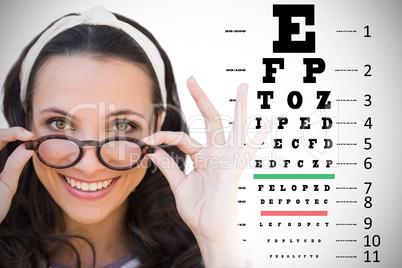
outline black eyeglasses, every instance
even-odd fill
[[[49,167],[61,169],[71,167],[79,162],[83,155],[83,147],[93,146],[97,148],[97,156],[100,162],[107,167],[114,170],[127,170],[136,167],[143,159],[146,154],[155,152],[155,147],[148,145],[137,139],[129,137],[110,137],[101,141],[88,140],[80,141],[72,137],[61,135],[47,135],[25,143],[28,150],[34,150],[40,161]]]

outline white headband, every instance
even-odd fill
[[[110,12],[101,6],[98,6],[77,16],[75,15],[67,16],[62,18],[44,32],[30,49],[25,58],[22,64],[20,75],[21,89],[20,95],[21,103],[24,103],[26,94],[29,76],[33,65],[40,52],[47,42],[49,41],[58,34],[68,29],[80,24],[101,25],[107,25],[122,30],[133,38],[145,52],[151,62],[157,76],[161,93],[163,105],[165,109],[167,105],[167,96],[165,82],[165,72],[164,63],[158,50],[153,42],[141,32],[129,24],[119,20]]]

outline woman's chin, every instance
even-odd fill
[[[86,225],[90,225],[99,223],[105,220],[108,215],[111,215],[104,210],[106,209],[91,207],[81,207],[79,208],[69,208],[63,209],[65,216],[74,222],[79,224]]]

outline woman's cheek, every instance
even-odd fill
[[[148,167],[149,161],[147,157],[145,157],[141,163],[136,167],[128,171],[127,172],[127,180],[128,188],[130,192],[134,190],[143,179],[146,173]]]
[[[44,186],[48,191],[51,195],[53,190],[54,192],[56,188],[57,178],[54,176],[58,174],[56,173],[55,173],[53,169],[45,165],[40,161],[36,155],[34,155],[33,158],[33,163],[35,171],[39,179]]]

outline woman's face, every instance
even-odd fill
[[[111,136],[127,136],[140,139],[150,134],[152,97],[151,92],[151,80],[140,67],[130,62],[112,58],[103,59],[82,55],[62,56],[53,57],[46,61],[38,73],[33,95],[32,130],[36,137],[52,134],[61,134],[71,136],[79,140],[94,140],[99,141]],[[55,169],[42,164],[35,155],[33,159],[35,170],[41,181],[56,202],[69,217],[78,223],[89,224],[100,222],[119,209],[126,198],[143,179],[148,161],[146,156],[141,164],[135,168],[125,171],[116,171],[108,168],[99,162],[95,147],[85,147],[83,156],[77,164],[65,169]]]

